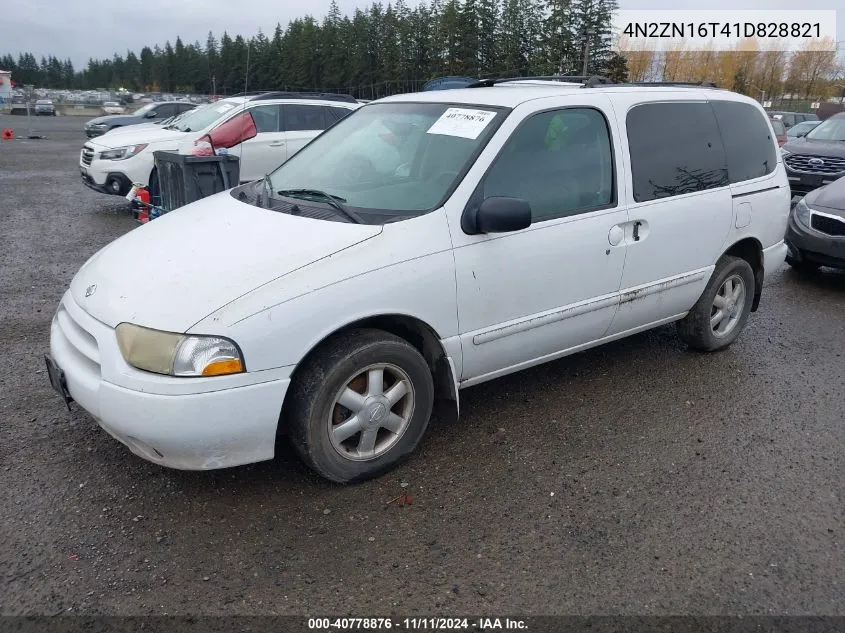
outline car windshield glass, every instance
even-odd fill
[[[443,199],[492,135],[507,113],[503,108],[439,103],[384,103],[365,106],[343,119],[306,146],[269,176],[273,192],[304,189],[321,191],[342,200],[349,207],[400,216],[417,214],[435,208]]]
[[[222,101],[198,107],[185,113],[185,115],[167,127],[175,129],[185,132],[192,131],[200,131],[224,116],[228,115],[236,107],[241,104],[234,102]]]
[[[816,140],[839,141],[845,141],[845,117],[840,118],[831,118],[821,123],[808,133],[806,138]]]
[[[154,103],[149,103],[136,110],[134,114],[137,116],[141,116],[145,115],[149,111],[153,110],[156,104]]]

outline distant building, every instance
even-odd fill
[[[0,70],[0,107],[4,108],[8,107],[12,100],[12,86],[11,71]]]

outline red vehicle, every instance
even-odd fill
[[[785,125],[780,119],[770,118],[777,140],[779,146],[783,146],[787,141],[787,135]]]

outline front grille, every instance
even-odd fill
[[[822,156],[802,154],[790,154],[784,159],[788,167],[794,171],[816,174],[837,174],[845,172],[845,157],[840,157]]]
[[[811,217],[811,227],[815,230],[832,236],[841,237],[845,237],[845,219],[838,219],[813,213]]]
[[[83,165],[90,166],[93,160],[94,155],[94,151],[90,148],[88,146],[84,146],[81,154],[81,158]]]
[[[93,369],[99,374],[100,368],[100,357],[98,345],[96,338],[91,334],[74,319],[66,308],[64,304],[61,304],[56,315],[58,326],[70,346],[82,357],[89,362]]]

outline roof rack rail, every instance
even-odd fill
[[[595,85],[610,84],[611,82],[608,78],[598,75],[546,75],[542,76],[523,76],[500,78],[483,79],[468,85],[467,88],[472,88],[491,87],[497,84],[510,82],[527,81],[555,81],[563,83],[576,83],[591,87]]]
[[[710,81],[688,82],[664,81],[660,81],[656,82],[631,82],[615,83],[610,85],[619,86],[652,87],[672,86],[673,87],[699,87],[718,88],[717,84]]]
[[[276,99],[299,99],[322,100],[354,103],[358,102],[351,95],[330,93],[310,92],[265,92],[251,97],[249,101],[254,101]]]

